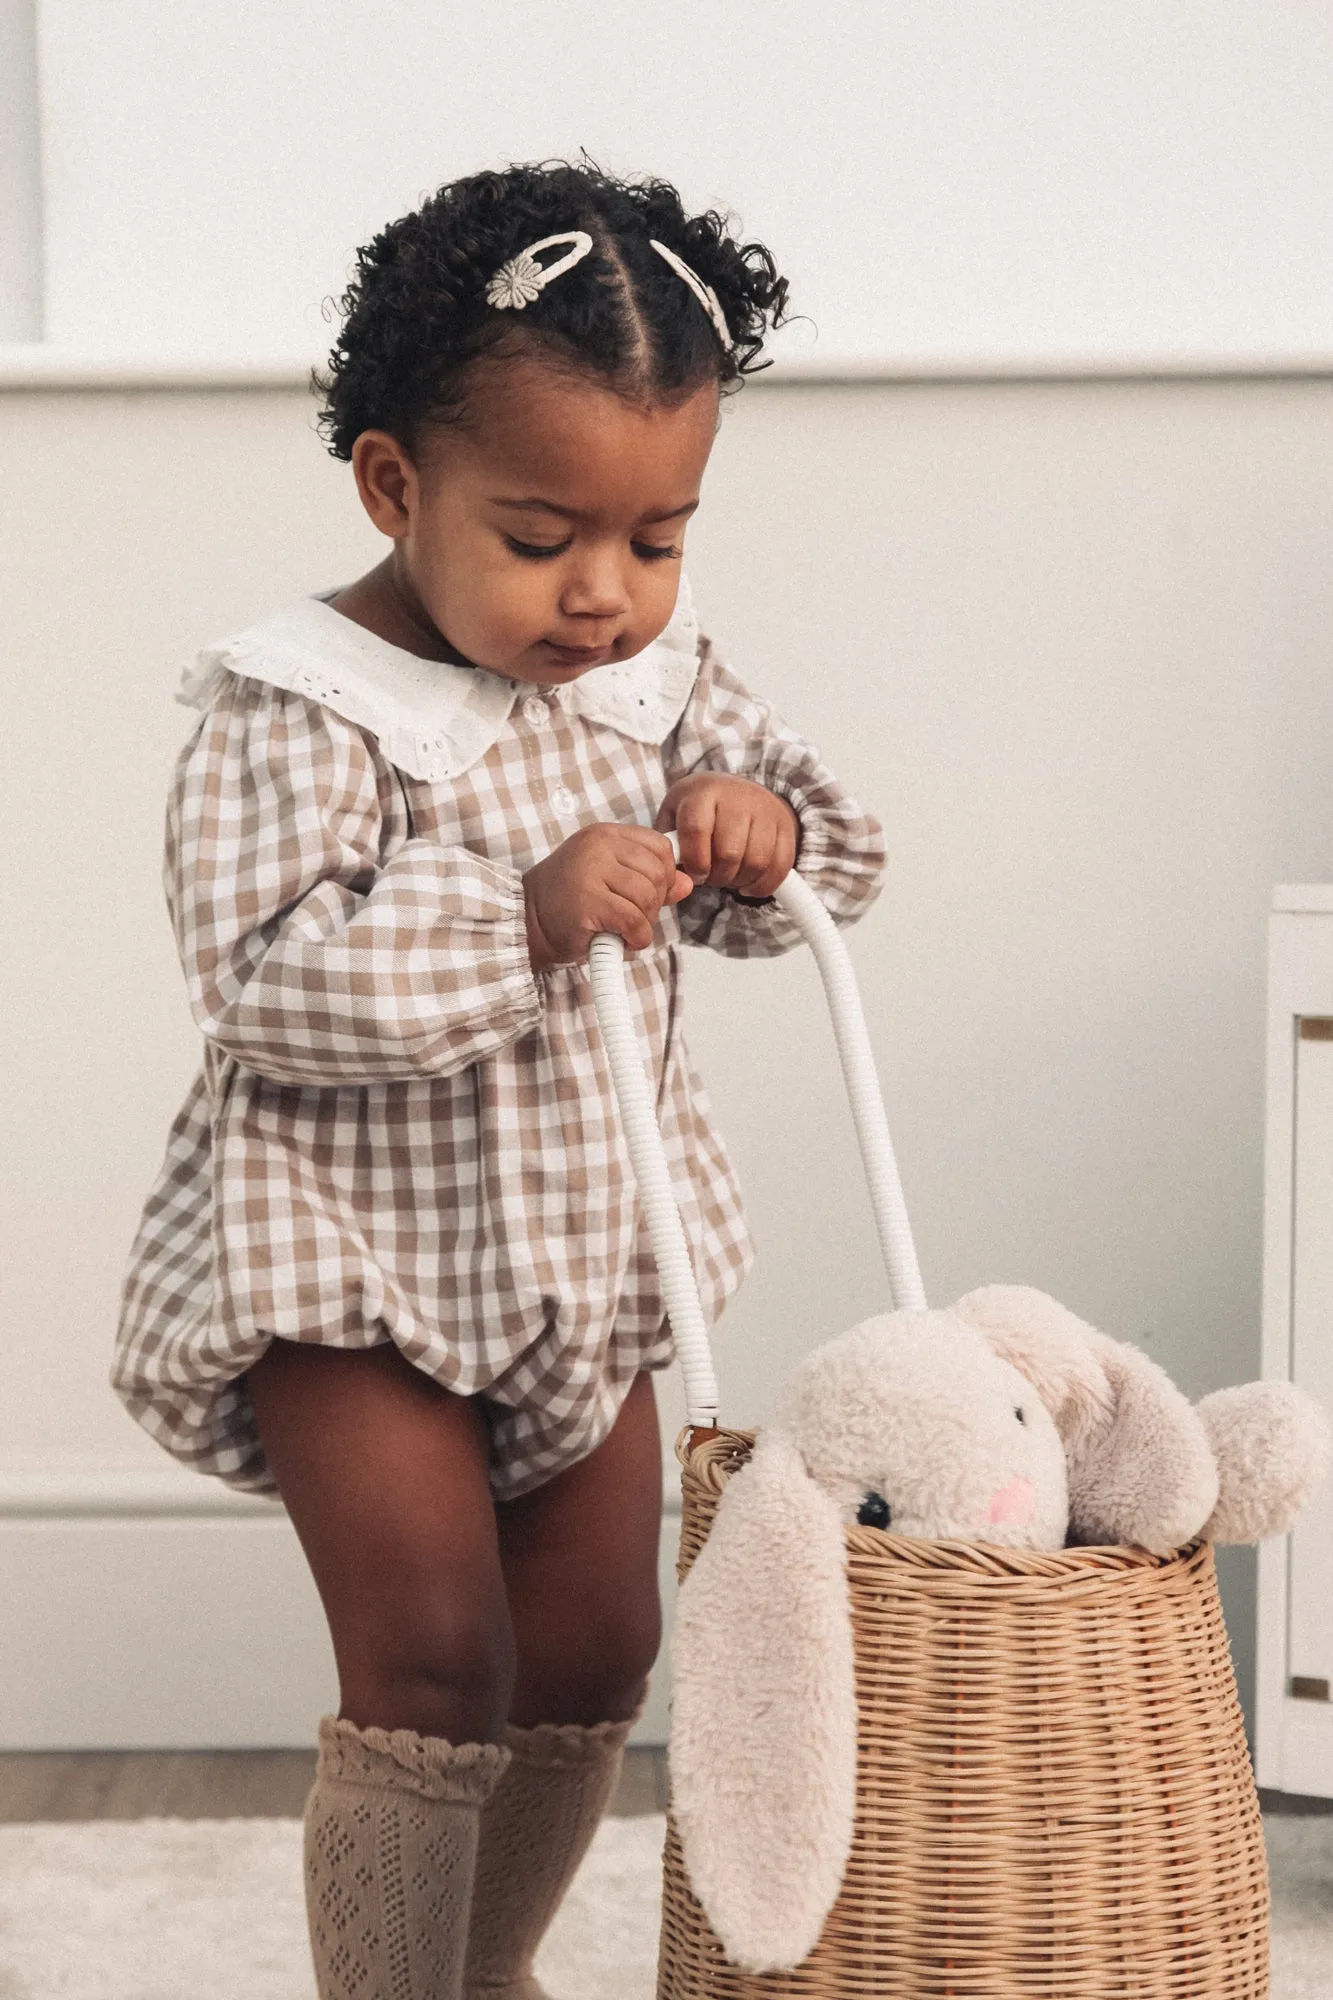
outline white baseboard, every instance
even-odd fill
[[[191,1473],[170,1463],[159,1468],[105,1468],[82,1465],[55,1465],[48,1463],[30,1468],[0,1467],[0,1522],[12,1519],[189,1517],[269,1520],[286,1517],[280,1501],[238,1493],[224,1486],[220,1480]]]
[[[338,1709],[338,1680],[323,1610],[302,1550],[281,1503],[231,1493],[219,1483],[167,1467],[160,1471],[46,1466],[0,1474],[0,1751],[314,1748],[319,1715]],[[666,1650],[664,1646],[647,1708],[634,1733],[635,1743],[663,1744],[667,1733]],[[663,1523],[660,1570],[669,1619],[673,1601],[679,1501],[673,1497]]]

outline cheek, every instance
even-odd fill
[[[682,570],[681,563],[672,562],[641,569],[631,578],[630,591],[632,605],[633,651],[640,651],[658,637],[669,622],[675,610]]]
[[[558,581],[547,566],[520,564],[502,550],[496,552],[493,537],[472,536],[436,550],[417,583],[428,611],[443,631],[466,652],[479,660],[488,650],[506,656],[523,649],[548,629],[558,591]]]
[[[1036,1511],[1037,1495],[1033,1481],[1025,1475],[1019,1475],[992,1496],[987,1513],[987,1524],[1025,1526],[1031,1522]]]

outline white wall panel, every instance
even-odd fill
[[[860,974],[931,1297],[945,1300],[985,1280],[1032,1281],[1153,1354],[1192,1396],[1259,1373],[1265,924],[1272,883],[1331,877],[1333,384],[1123,384],[747,389],[727,411],[688,554],[707,629],[885,821],[892,867],[882,902],[847,939]],[[25,392],[0,396],[0,451],[17,505],[0,511],[10,726],[17,792],[1,1007],[12,1053],[3,1100],[12,1252],[0,1262],[1,1519],[31,1482],[157,1471],[164,1455],[119,1406],[106,1381],[124,1259],[173,1114],[199,1058],[161,894],[165,784],[191,719],[170,697],[191,651],[297,594],[347,581],[380,554],[345,469],[324,456],[302,396],[281,391]],[[722,1322],[717,1352],[727,1421],[756,1422],[801,1353],[884,1303],[874,1239],[814,968],[803,955],[747,964],[696,953],[688,964],[688,1036],[737,1163],[759,1244],[759,1266]],[[53,1537],[51,1645],[75,1626],[86,1543]],[[1229,1615],[1243,1642],[1252,1555],[1224,1550]],[[274,1591],[291,1553],[273,1530]],[[668,1435],[680,1403],[663,1383]]]
[[[101,1516],[95,1513],[6,1518],[0,1507],[0,1592],[13,1613],[0,1622],[0,1755],[8,1751],[314,1748],[320,1714],[339,1709],[339,1680],[328,1629],[313,1578],[284,1509],[264,1502],[247,1518]],[[633,1741],[664,1744],[668,1733],[669,1647],[663,1647]],[[680,1517],[670,1512],[662,1522],[658,1574],[670,1618]]]
[[[1250,360],[1333,351],[1333,18],[1324,0],[1116,0],[851,0],[819,15],[801,0],[681,0],[665,13],[608,0],[489,0],[483,5],[353,0],[117,0],[40,0],[50,339],[89,351],[316,356],[328,346],[320,300],[341,290],[354,247],[444,179],[508,159],[589,151],[612,167],[676,178],[691,204],[727,203],[773,247],[816,328],[795,326],[779,351],[897,366]]]
[[[42,330],[42,251],[39,132],[34,0],[0,0],[0,342],[36,341]]]

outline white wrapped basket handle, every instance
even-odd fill
[[[651,1089],[626,992],[623,939],[610,932],[597,934],[590,947],[589,968],[593,997],[683,1376],[688,1420],[694,1428],[713,1428],[717,1423],[718,1397],[710,1344],[660,1133]],[[828,1000],[893,1303],[897,1308],[922,1308],[926,1303],[915,1248],[861,1004],[851,964],[835,924],[805,880],[793,869],[776,891],[775,900],[798,927],[815,956]],[[668,836],[679,859],[675,834]]]

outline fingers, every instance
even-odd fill
[[[710,880],[713,862],[712,837],[717,808],[717,794],[711,787],[686,792],[678,802],[669,793],[657,818],[667,817],[667,829],[676,831],[680,849],[679,868],[696,882]]]
[[[523,875],[529,953],[535,969],[582,960],[597,931],[616,931],[631,952],[648,949],[661,911],[686,899],[702,881],[759,899],[770,896],[795,862],[798,831],[794,810],[762,785],[725,774],[694,774],[673,787],[660,807],[656,828],[603,822],[579,830]],[[678,866],[665,832],[675,828],[682,855]]]
[[[737,879],[745,870],[752,832],[754,815],[749,803],[743,796],[729,799],[724,796],[714,815],[711,836],[711,861],[707,879],[712,886],[732,889],[737,886]]]
[[[627,826],[621,830],[627,834],[646,834],[649,843],[636,842],[622,855],[622,862],[646,876],[656,891],[656,906],[682,903],[695,889],[695,879],[685,864],[678,864],[670,848],[658,849],[658,837],[645,826]],[[660,888],[663,879],[668,888]],[[660,855],[660,871],[657,865]]]
[[[772,866],[779,830],[776,818],[767,814],[760,818],[756,816],[751,822],[742,863],[730,884],[739,893],[752,897],[763,893],[757,885],[766,879]]]
[[[797,820],[788,803],[756,782],[727,775],[698,773],[680,782],[669,791],[658,814],[658,827],[675,829],[680,845],[680,868],[699,882],[760,898],[771,895],[794,865],[797,848]]]
[[[599,925],[600,929],[610,930],[621,936],[628,950],[635,951],[647,949],[653,941],[653,924],[640,906],[630,898],[611,893],[606,902],[606,921]]]
[[[766,856],[761,856],[754,847],[747,857],[747,868],[734,886],[739,894],[762,898],[770,897],[794,867],[797,850],[797,831],[794,813],[781,801],[777,801],[779,812],[774,821]]]
[[[629,845],[616,857],[629,873],[621,888],[654,917],[660,908],[673,906],[691,893],[696,885],[693,878],[678,867],[669,848],[660,845],[660,836],[650,833],[651,848],[637,842]],[[629,889],[629,876],[638,878],[634,890]],[[647,829],[631,828],[629,832],[648,832]],[[638,885],[643,888],[649,900],[645,901]]]
[[[677,871],[677,865],[669,843],[662,833],[635,825],[614,827],[616,860],[622,865],[642,874],[656,886],[662,899],[666,898]]]
[[[617,930],[630,949],[645,949],[652,942],[654,925],[662,908],[674,906],[693,892],[696,886],[693,878],[673,868],[671,882],[664,896],[646,876],[627,870],[607,877],[607,891],[613,898],[617,921],[607,923],[601,927]],[[629,909],[637,912],[637,920],[630,929],[623,928],[618,917]]]

